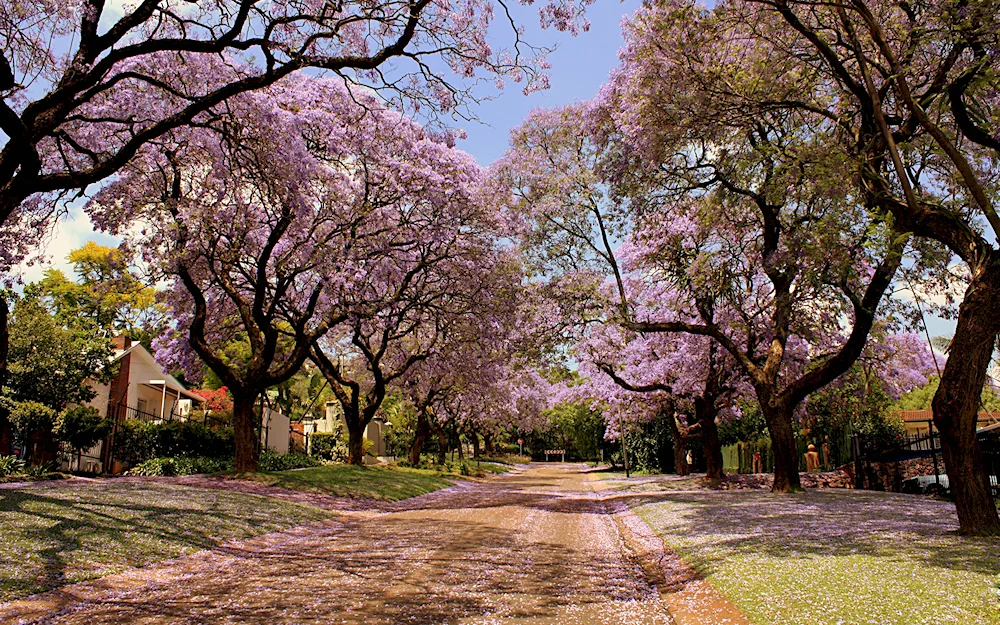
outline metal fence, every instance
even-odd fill
[[[158,414],[140,410],[126,404],[119,404],[116,409],[114,419],[116,423],[129,420],[156,423],[171,422],[175,421],[201,423],[212,428],[228,426],[232,424],[229,419],[219,417],[203,411],[193,411],[189,414],[181,414],[172,410],[162,416]]]
[[[734,473],[769,473],[774,471],[774,458],[769,438],[766,437],[754,442],[742,442],[722,447],[724,471]],[[851,434],[850,429],[842,429],[827,437],[816,445],[820,458],[821,467],[826,471],[853,461]],[[796,445],[800,471],[806,471],[805,454],[808,449],[809,441],[797,437]]]
[[[104,457],[88,453],[92,450],[74,450],[63,444],[60,448],[61,461],[65,461],[67,469],[71,471],[92,474],[99,474],[104,472]],[[104,446],[102,443],[101,450],[103,452]]]
[[[871,453],[866,450],[862,440],[859,445],[860,451],[856,464],[857,467],[867,466],[874,462],[885,463],[894,463],[897,467],[902,461],[923,458],[931,459],[934,474],[946,474],[942,454],[942,446],[940,436],[936,428],[930,423],[927,434],[905,436],[898,447],[879,453]],[[1000,473],[1000,429],[987,432],[981,432],[977,435],[983,454],[983,470],[989,480],[994,498],[1000,499],[1000,488],[998,484]]]
[[[1000,431],[995,431],[986,436],[980,436],[980,442],[984,458],[984,468],[989,480],[993,492],[994,498],[1000,499]]]

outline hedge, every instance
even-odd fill
[[[220,459],[234,456],[234,437],[232,428],[221,428],[213,429],[199,423],[177,421],[162,423],[154,423],[134,421],[126,421],[120,424],[114,438],[114,453],[116,459],[135,465],[154,458],[195,457]]]

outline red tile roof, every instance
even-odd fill
[[[928,421],[933,419],[933,410],[900,410],[899,413],[906,422],[911,422]],[[978,421],[983,422],[991,422],[1000,421],[1000,412],[994,412],[980,411],[978,417]]]

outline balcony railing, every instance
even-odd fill
[[[172,409],[163,415],[141,410],[135,407],[124,404],[118,404],[115,416],[116,421],[124,421],[128,420],[155,423],[170,422],[177,421],[202,423],[210,427],[218,427],[230,425],[229,421],[214,415],[203,413],[199,415],[178,413]]]

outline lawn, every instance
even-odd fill
[[[778,495],[757,491],[636,494],[632,506],[676,550],[747,614],[751,622],[763,625],[839,625],[856,624],[907,625],[952,623],[965,625],[1000,624],[1000,540],[957,537],[957,522],[952,504],[918,496],[825,489],[794,495]]]
[[[623,471],[619,470],[602,470],[596,473],[606,483],[608,488],[612,488],[619,492],[669,492],[699,490],[705,489],[706,481],[703,475],[696,475],[680,476],[669,474],[633,474],[627,480]]]
[[[254,480],[268,485],[295,490],[337,496],[374,499],[384,501],[396,501],[435,491],[454,484],[440,471],[389,466],[355,466],[338,464],[287,471],[258,473],[238,476],[242,479]]]
[[[331,517],[331,513],[316,508],[248,494],[145,482],[76,483],[40,484],[0,492],[0,603],[66,584],[94,578],[212,547],[228,540],[245,538]]]
[[[514,468],[510,465],[497,462],[487,461],[483,461],[469,460],[470,466],[480,469],[486,472],[500,474],[511,471]]]

